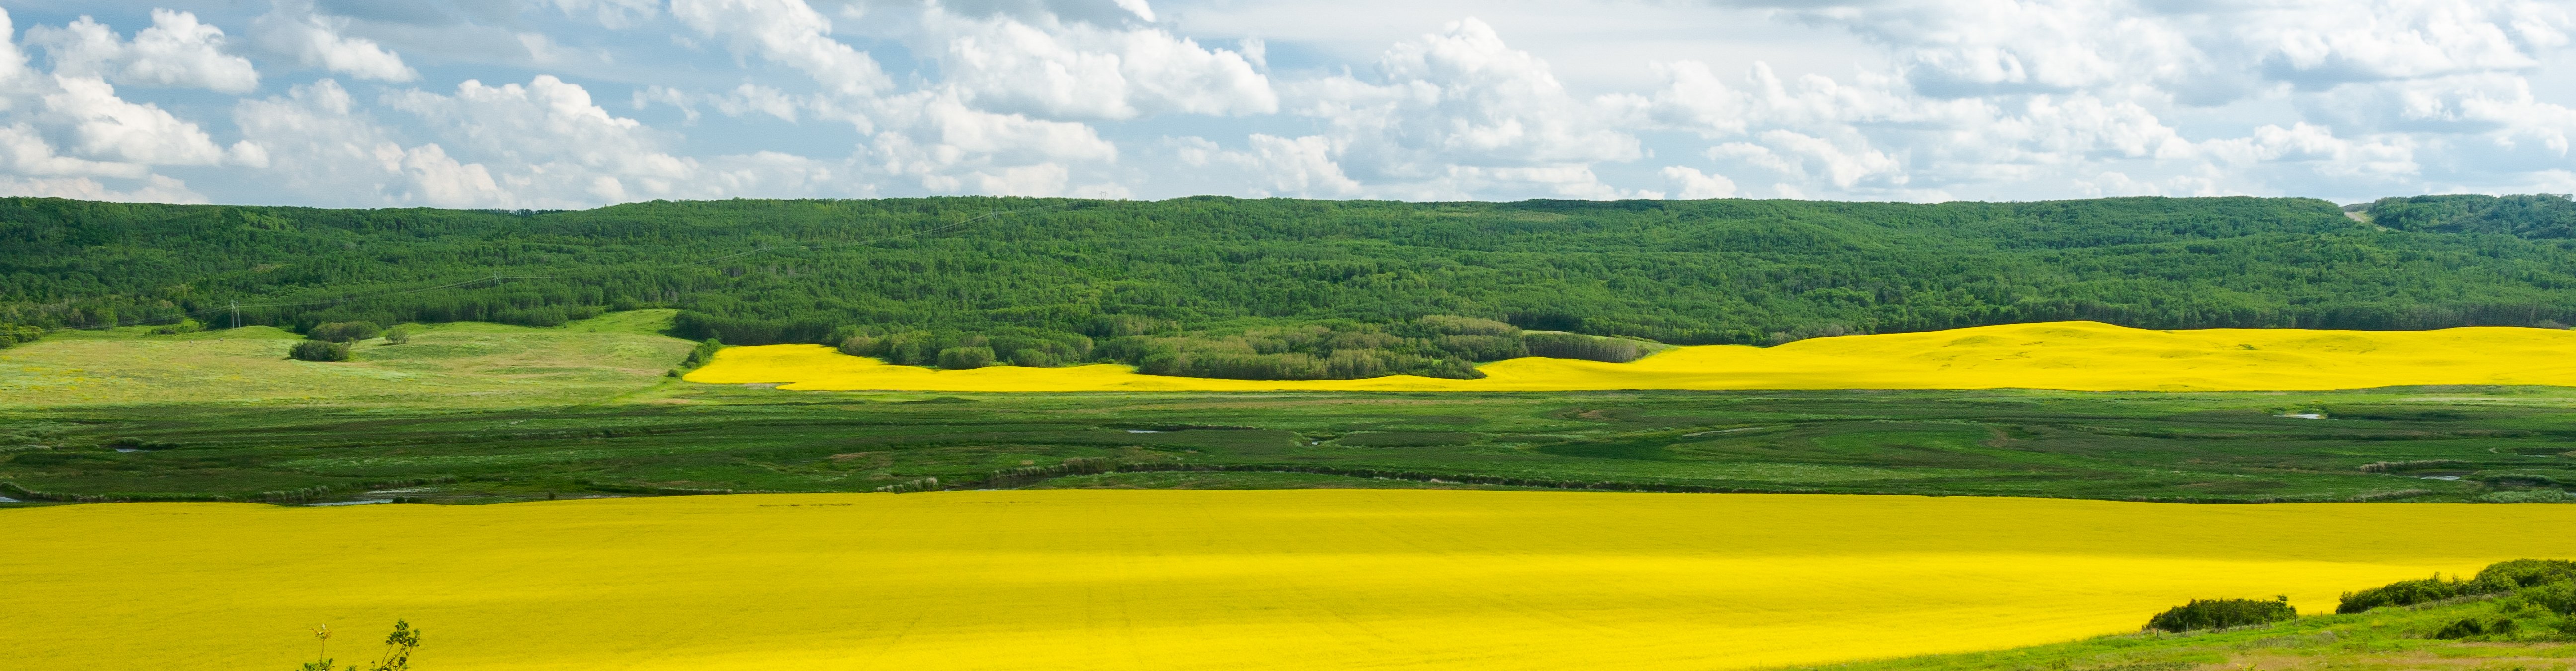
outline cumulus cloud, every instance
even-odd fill
[[[1377,193],[1416,198],[1457,198],[1482,193],[1594,198],[1617,197],[1625,193],[1599,181],[1590,163],[1631,160],[1643,156],[1639,140],[1620,125],[1636,101],[1618,97],[1586,99],[1569,94],[1541,58],[1509,46],[1488,24],[1470,18],[1450,24],[1441,31],[1395,45],[1378,60],[1376,77],[1334,76],[1295,83],[1293,112],[1328,123],[1330,144],[1341,167]]]
[[[893,83],[873,57],[831,37],[832,22],[802,0],[673,0],[670,9],[672,15],[703,36],[721,38],[738,54],[752,54],[800,70],[832,92],[851,95],[863,95],[886,89]]]
[[[420,75],[391,50],[372,40],[343,34],[350,21],[346,18],[326,16],[313,10],[308,0],[278,0],[273,10],[254,21],[254,37],[264,48],[294,58],[303,65],[358,78],[397,82],[415,80]]]
[[[826,163],[778,152],[718,156],[708,160],[674,154],[663,148],[671,138],[630,118],[616,117],[594,103],[587,89],[549,75],[538,75],[526,84],[487,85],[472,79],[460,84],[452,95],[441,95],[414,90],[387,95],[385,106],[417,115],[444,141],[436,155],[406,156],[405,169],[445,175],[456,183],[479,188],[485,181],[547,207],[586,202],[620,202],[650,198],[708,198],[732,195],[800,195],[831,178],[832,170]],[[450,148],[501,167],[498,177],[485,165],[461,163],[443,153]],[[477,192],[459,191],[461,198]]]
[[[989,194],[1165,197],[1192,194],[1423,199],[1801,197],[1874,200],[2019,199],[2134,194],[2306,194],[2352,200],[2402,192],[2573,188],[2567,161],[2576,120],[2561,71],[2576,59],[2576,7],[2544,0],[2269,0],[2252,4],[2141,0],[1717,0],[1635,7],[1580,0],[1571,5],[1478,7],[1491,22],[1432,6],[1391,8],[1382,17],[1400,33],[1268,29],[1290,15],[1347,16],[1354,5],[1151,4],[1145,0],[429,0],[407,3],[281,0],[250,8],[204,0],[171,0],[167,9],[48,21],[0,44],[0,191],[350,205],[574,207],[647,198]],[[1687,54],[1641,15],[1676,25],[1751,25],[1837,46],[1795,54],[1756,40]],[[437,60],[427,74],[403,55]]]
[[[57,74],[96,78],[128,85],[207,89],[227,93],[244,93],[257,89],[259,76],[250,60],[223,52],[224,31],[200,22],[193,13],[156,9],[151,12],[153,25],[137,33],[131,42],[86,15],[63,27],[35,26],[27,31],[26,43],[46,49]]]
[[[1064,117],[1124,119],[1160,112],[1215,115],[1265,114],[1277,111],[1279,101],[1268,80],[1245,55],[1232,50],[1212,49],[1156,28],[1104,28],[1088,23],[1059,21],[1049,14],[1033,22],[998,14],[983,18],[962,17],[934,7],[924,21],[933,34],[945,36],[941,61],[948,85],[987,108]],[[1131,8],[1150,21],[1151,13],[1140,1]]]

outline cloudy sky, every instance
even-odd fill
[[[2125,195],[2300,195],[2346,202],[2431,192],[2576,192],[2576,3],[2505,0],[1002,0],[167,0],[2,0],[9,39],[0,68],[0,194],[153,201],[336,206],[575,208],[648,199],[1006,194],[1156,199],[1199,194],[1429,200],[1771,197],[1850,200],[2026,200]]]

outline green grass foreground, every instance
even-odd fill
[[[2497,614],[2493,600],[2402,609],[2384,609],[2365,614],[2316,616],[2265,626],[2188,634],[2139,633],[1999,651],[1898,659],[1809,668],[1837,671],[1939,671],[2042,670],[2107,671],[2287,670],[2398,671],[2432,669],[2552,671],[2576,666],[2576,639],[2538,634],[2515,642],[2437,640],[2431,636],[2460,619],[2491,619]]]
[[[2271,669],[2275,670],[2328,669],[2355,671],[2462,669],[2530,671],[2576,667],[2576,615],[2568,615],[2570,586],[2562,573],[2553,581],[2536,581],[2526,586],[2497,588],[2475,596],[2404,606],[2381,607],[2355,613],[2306,617],[2260,625],[2183,633],[2153,631],[2006,650],[1916,657],[1807,668],[1836,671],[1974,671],[1997,670],[2154,671]],[[2519,559],[2499,566],[2563,563]],[[2353,610],[2349,593],[2343,610]]]
[[[550,328],[464,323],[418,328],[407,343],[358,342],[348,363],[286,361],[293,335],[258,329],[153,336],[140,328],[57,337],[0,352],[0,482],[0,496],[33,500],[240,500],[294,503],[371,499],[471,503],[568,496],[757,491],[852,491],[1003,487],[1498,487],[2036,496],[2199,502],[2354,501],[2558,502],[2576,476],[2576,388],[2413,388],[2291,393],[2083,393],[2040,391],[1932,391],[1464,393],[1158,393],[956,394],[779,391],[760,385],[700,385],[662,375],[688,355],[692,343],[655,334],[670,312],[621,313]]]

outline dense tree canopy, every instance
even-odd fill
[[[1191,198],[1157,202],[990,198],[829,201],[650,202],[565,212],[147,205],[27,198],[0,199],[0,323],[53,327],[172,322],[190,314],[214,327],[230,326],[236,301],[241,322],[307,330],[321,323],[480,320],[543,325],[614,309],[680,307],[679,336],[738,344],[842,341],[916,331],[944,334],[938,348],[989,347],[1007,337],[1048,345],[1030,361],[1059,361],[1088,346],[1065,338],[1204,336],[1329,343],[1368,337],[1288,334],[1286,327],[1399,334],[1424,316],[1456,314],[1520,327],[1690,344],[1775,342],[1799,337],[2085,318],[2148,328],[2301,327],[2396,329],[2576,321],[2576,240],[2569,240],[2572,205],[2562,196],[2446,196],[2381,200],[2361,222],[2322,200],[2242,198],[2127,198],[2056,202],[1911,204],[1733,200],[1592,202],[1422,203]],[[1437,347],[1408,354],[1425,362],[1476,357]],[[1329,368],[1332,353],[1301,350]]]

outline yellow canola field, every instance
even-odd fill
[[[1736,668],[2006,647],[2135,630],[2149,614],[2192,598],[2289,596],[2302,611],[2329,610],[2338,592],[2516,557],[2576,557],[2576,534],[2533,532],[2576,527],[2576,506],[2405,504],[2210,506],[2015,498],[1794,495],[1716,495],[1340,489],[1243,491],[1076,490],[670,497],[466,506],[271,507],[246,504],[105,504],[2,510],[0,669],[289,669],[314,652],[305,628],[327,622],[342,661],[367,657],[396,617],[426,629],[419,668],[450,670],[573,669],[1417,669]]]
[[[2279,329],[2142,330],[2094,322],[2057,322],[1814,339],[1774,347],[1726,346],[1681,347],[1624,364],[1528,357],[1482,365],[1483,380],[1392,376],[1359,380],[1253,381],[1142,375],[1123,365],[1091,365],[1050,369],[1006,367],[951,371],[888,365],[811,344],[728,348],[684,380],[708,383],[778,383],[791,390],[897,390],[983,392],[1129,391],[1563,391],[1619,389],[2032,389],[2194,391],[2347,389],[2426,384],[2576,385],[2576,331],[2518,327],[2468,327],[2426,331],[2358,331]]]

